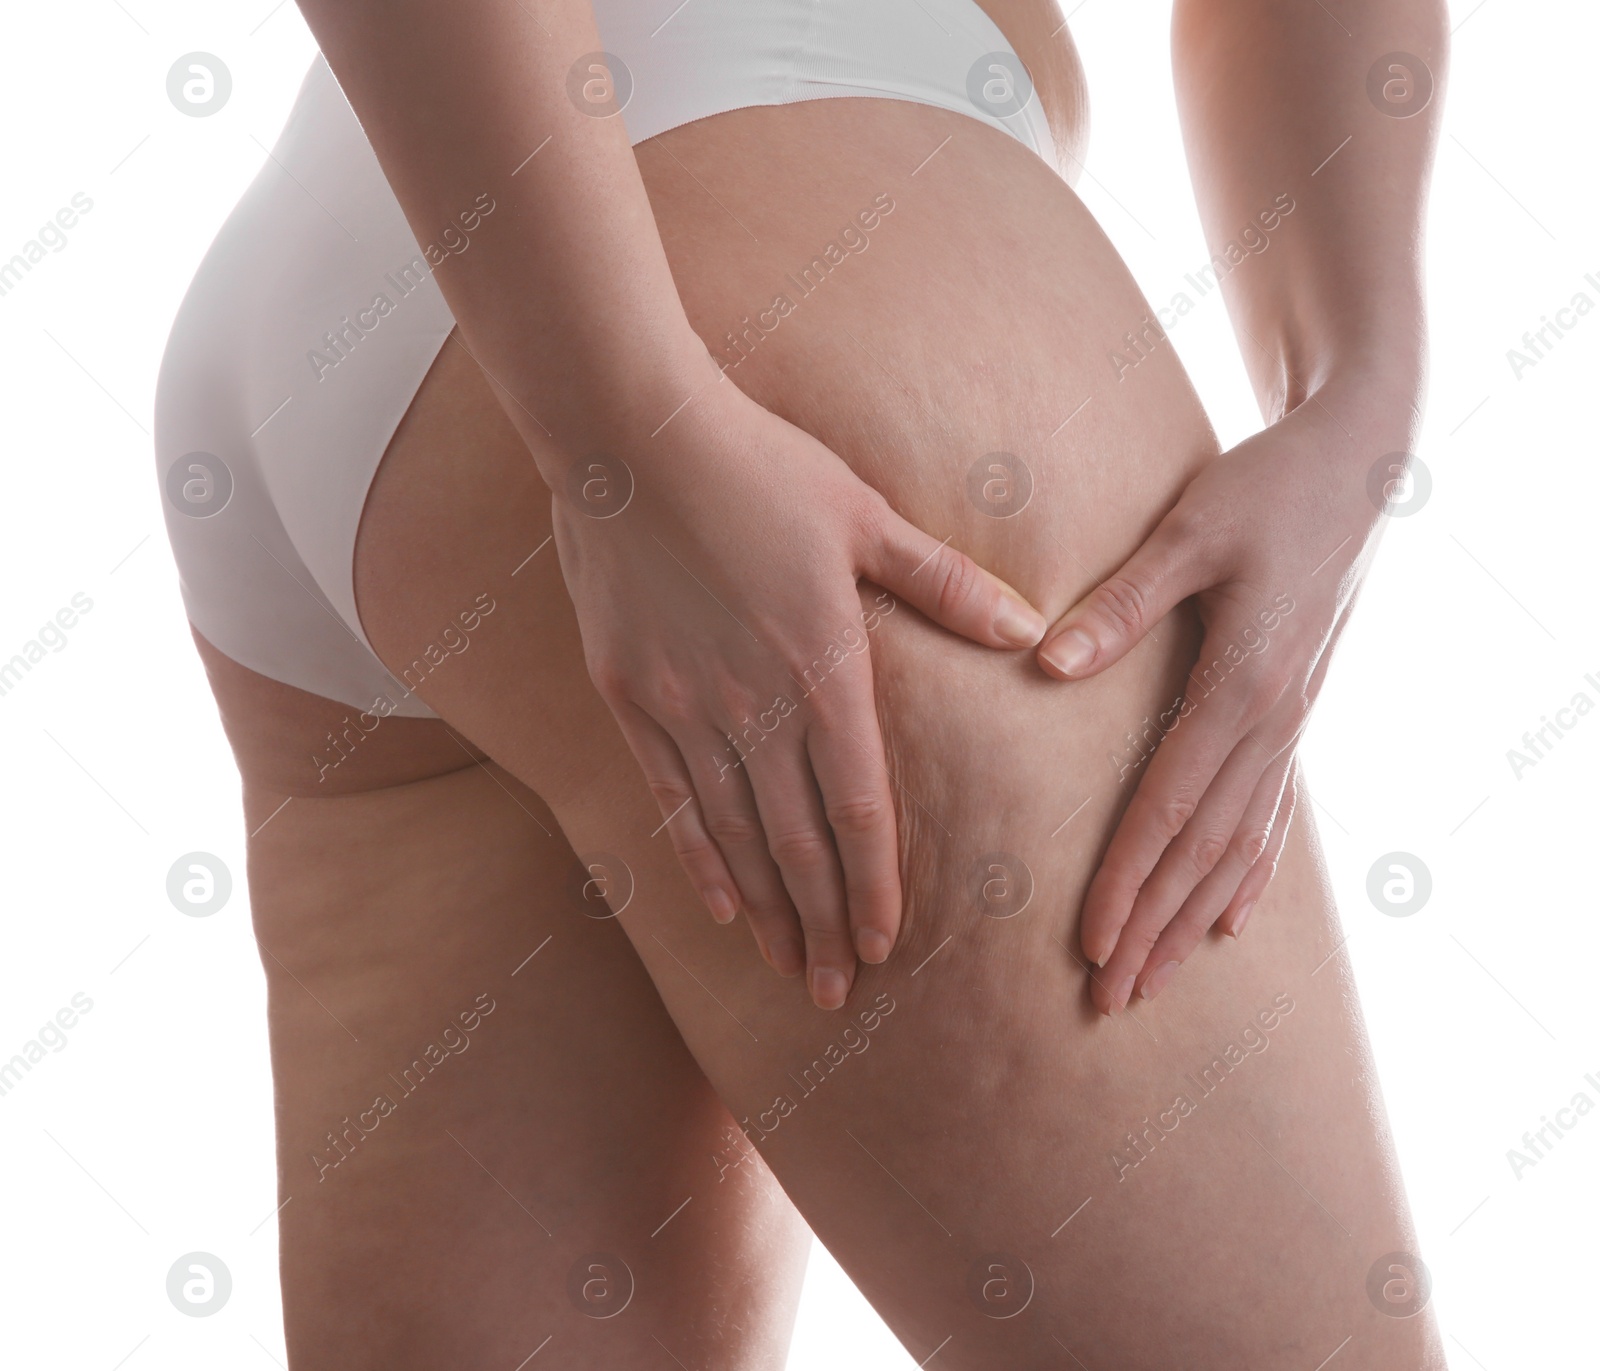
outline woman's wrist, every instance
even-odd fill
[[[1282,417],[1306,406],[1321,414],[1347,442],[1340,445],[1355,461],[1374,460],[1385,453],[1411,450],[1419,432],[1426,389],[1426,363],[1420,347],[1403,351],[1366,348],[1350,350],[1309,378],[1305,390],[1285,407]]]
[[[643,347],[636,338],[607,352],[601,360],[575,366],[566,404],[542,426],[548,435],[540,461],[541,473],[551,483],[551,465],[562,466],[597,458],[621,458],[632,469],[643,471],[667,459],[701,412],[720,404],[727,389],[717,365],[685,320],[682,331],[668,341],[655,340]]]

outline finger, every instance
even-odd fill
[[[768,848],[778,867],[799,919],[805,942],[809,992],[820,1008],[835,1009],[842,1005],[855,976],[856,958],[851,939],[843,879],[837,850],[799,728],[792,728],[786,738],[771,737],[746,763]]]
[[[1078,679],[1096,673],[1124,657],[1182,600],[1215,584],[1217,569],[1210,554],[1210,541],[1197,542],[1189,531],[1188,520],[1171,511],[1124,564],[1052,625],[1036,653],[1043,670],[1061,679]]]
[[[1140,889],[1165,851],[1195,813],[1209,785],[1251,723],[1250,702],[1243,690],[1219,691],[1197,700],[1185,697],[1181,705],[1158,716],[1156,723],[1164,732],[1086,892],[1080,926],[1080,939],[1085,955],[1100,968],[1108,963]]]
[[[919,529],[886,507],[860,568],[861,574],[906,600],[934,622],[979,644],[1009,650],[1037,645],[1048,626],[1042,614],[1013,589],[964,554]]]
[[[888,958],[901,923],[901,896],[896,820],[883,745],[868,671],[861,673],[866,679],[864,693],[856,681],[842,682],[840,693],[818,709],[818,717],[807,735],[807,747],[842,867],[848,916],[855,951],[862,961],[877,964]]]
[[[1300,772],[1297,753],[1291,748],[1284,796],[1280,804],[1266,852],[1247,874],[1218,921],[1222,931],[1237,939],[1251,910],[1275,872],[1300,791]],[[1332,659],[1332,649],[1348,622],[1354,603],[1353,597],[1341,611],[1306,684],[1300,709],[1302,715],[1294,746],[1309,719],[1309,712],[1323,685]]]
[[[1239,889],[1244,878],[1267,853],[1277,832],[1277,823],[1294,756],[1292,746],[1276,757],[1262,775],[1227,851],[1210,874],[1201,881],[1157,937],[1139,973],[1134,992],[1148,999],[1158,994],[1219,919]]]
[[[1251,912],[1276,872],[1301,792],[1298,761],[1290,769],[1288,786],[1277,816],[1267,850],[1246,875],[1235,895],[1219,921],[1219,926],[1236,938],[1240,936]]]
[[[730,740],[709,730],[687,751],[705,828],[719,849],[742,894],[744,914],[763,957],[781,976],[799,975],[806,963],[799,919],[771,854],[744,764],[751,744],[736,733]]]
[[[663,824],[681,865],[696,892],[719,923],[728,923],[735,917],[740,903],[740,889],[704,824],[695,803],[696,790],[678,746],[666,730],[637,705],[624,701],[611,707],[625,739],[641,767],[662,814]]]
[[[1179,832],[1169,842],[1135,896],[1113,948],[1091,993],[1102,1013],[1125,1005],[1158,939],[1189,896],[1220,861],[1260,780],[1263,767],[1259,748],[1247,739],[1240,739],[1216,775],[1205,786],[1200,804]],[[1148,786],[1156,779],[1152,772],[1143,785]]]

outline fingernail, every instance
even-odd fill
[[[720,924],[732,923],[737,914],[737,909],[728,893],[719,887],[711,889],[707,894],[706,901],[710,912],[714,920]]]
[[[1234,921],[1229,935],[1236,939],[1239,937],[1256,902],[1252,899],[1244,904]]]
[[[1003,598],[995,620],[994,627],[996,634],[1007,642],[1018,648],[1032,647],[1040,642],[1048,626],[1046,621],[1038,611],[1007,598]]]
[[[1148,1000],[1152,998],[1162,990],[1170,980],[1173,974],[1178,970],[1180,963],[1176,961],[1168,961],[1159,966],[1146,982],[1141,991],[1142,998]]]
[[[1041,655],[1064,675],[1071,676],[1084,670],[1092,662],[1097,649],[1094,640],[1081,630],[1074,628],[1060,634],[1041,650]]]
[[[837,1009],[843,1004],[848,990],[848,984],[842,972],[832,968],[817,968],[811,974],[811,989],[812,997],[819,1007],[826,1009]]]
[[[887,958],[891,949],[890,939],[882,932],[876,929],[867,928],[859,931],[856,936],[856,946],[858,954],[862,961],[873,964],[881,963]]]
[[[1114,989],[1112,998],[1118,1007],[1126,1007],[1136,977],[1130,974],[1120,981]]]
[[[799,973],[804,967],[804,961],[799,945],[792,940],[780,938],[767,943],[767,959],[780,976],[791,977]]]

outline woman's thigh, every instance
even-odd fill
[[[915,1356],[955,1367],[1224,1367],[1317,1364],[1340,1350],[1371,1369],[1442,1365],[1430,1318],[1389,1319],[1368,1294],[1374,1264],[1415,1244],[1310,819],[1296,819],[1278,876],[1238,945],[1205,944],[1160,999],[1106,1021],[1090,1008],[1075,927],[1087,880],[1139,773],[1137,737],[1181,692],[1199,641],[1193,614],[1179,611],[1115,670],[1071,687],[1047,680],[1026,659],[967,645],[865,586],[861,623],[815,625],[819,645],[869,643],[902,830],[908,925],[889,962],[862,970],[842,1011],[818,1013],[799,982],[776,979],[741,928],[714,925],[679,873],[656,807],[605,707],[591,688],[549,536],[549,495],[466,350],[453,341],[441,354],[376,476],[357,545],[357,591],[367,632],[391,670],[403,670],[458,607],[486,591],[497,606],[466,651],[440,665],[419,691],[444,718],[545,798],[575,849],[626,871],[631,900],[619,917],[691,1051],[741,1124],[744,1137],[702,1163],[706,1184],[729,1185],[757,1152]],[[735,384],[828,443],[912,521],[966,549],[1055,615],[1128,554],[1217,445],[1195,396],[1122,263],[1068,188],[1021,148],[962,117],[896,101],[833,100],[721,114],[639,147],[640,163],[688,314]],[[880,212],[866,239],[840,230],[874,204]]]
[[[725,1146],[736,1126],[685,1048],[601,893],[608,873],[582,868],[538,796],[435,721],[392,718],[343,744],[337,769],[318,766],[352,709],[247,671],[196,636],[242,769],[252,915],[267,980],[279,1167],[281,1260],[287,1344],[296,1371],[351,1367],[517,1366],[538,1351],[538,1366],[670,1365],[663,1348],[689,1366],[761,1371],[782,1367],[810,1238],[770,1172],[746,1167],[733,1185],[709,1184],[704,1159]]]

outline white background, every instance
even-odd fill
[[[95,202],[67,240],[0,302],[6,500],[0,513],[0,660],[81,591],[94,602],[66,642],[0,700],[5,897],[0,983],[0,1059],[81,991],[94,1007],[0,1105],[5,1231],[0,1273],[0,1361],[95,1370],[269,1365],[283,1356],[275,1283],[272,1123],[261,976],[247,921],[237,780],[183,617],[162,524],[149,440],[151,398],[168,325],[198,260],[275,137],[314,48],[294,6],[95,0],[76,6],[9,6],[3,83],[6,191],[0,211],[0,260],[17,250],[78,191]],[[1600,641],[1593,604],[1597,490],[1592,383],[1600,356],[1600,313],[1589,316],[1536,367],[1514,378],[1506,350],[1600,274],[1594,159],[1600,15],[1591,6],[1467,0],[1456,7],[1453,69],[1432,201],[1430,271],[1435,364],[1421,453],[1435,484],[1425,509],[1392,524],[1303,749],[1453,1367],[1591,1366],[1600,1119],[1587,1117],[1519,1180],[1505,1153],[1600,1073],[1592,846],[1600,717],[1590,716],[1517,780],[1506,750],[1581,689],[1600,703]],[[1171,94],[1166,6],[1085,0],[1072,20],[1090,78],[1094,126],[1084,194],[1154,303],[1164,303],[1207,255],[1192,203]],[[912,1365],[820,1248],[815,1250],[792,1366],[835,1370]],[[1221,300],[1211,295],[1171,334],[1226,443],[1258,423]],[[167,1267],[192,1249],[219,1253],[233,1271],[233,1299],[215,1318],[186,1319],[164,1297]],[[216,918],[179,916],[164,894],[167,868],[194,849],[221,855],[241,888]],[[236,83],[229,105],[209,119],[185,118],[166,100],[165,76],[176,57],[198,49],[222,55]],[[1418,855],[1433,874],[1432,900],[1409,919],[1382,916],[1365,896],[1368,867],[1396,849]]]

